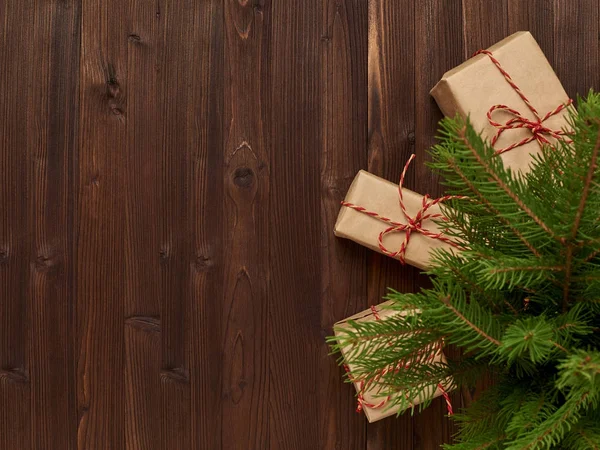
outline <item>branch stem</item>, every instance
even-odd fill
[[[523,211],[554,239],[560,240],[560,238],[551,230],[549,226],[538,217],[518,196],[498,175],[481,156],[468,140],[466,134],[466,127],[463,127],[458,133],[459,136],[466,148],[471,152],[478,162],[485,170],[494,182],[514,201],[519,208]]]
[[[501,342],[490,336],[470,321],[459,311],[450,303],[450,296],[445,296],[440,299],[452,312],[482,337],[497,346],[501,346]]]

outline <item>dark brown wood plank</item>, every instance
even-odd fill
[[[321,264],[322,270],[321,287],[321,325],[324,335],[331,335],[333,323],[367,308],[366,259],[366,250],[348,240],[336,239],[332,232],[340,209],[340,203],[357,172],[367,164],[366,146],[367,140],[367,55],[368,11],[366,2],[359,0],[348,0],[344,2],[330,0],[324,2],[321,36],[322,94],[323,130],[321,160]],[[320,428],[319,439],[321,449],[360,449],[366,447],[366,420],[362,414],[356,413],[356,393],[353,385],[342,382],[344,371],[329,354],[329,347],[322,341],[320,347],[320,362],[318,398],[323,400],[316,412]]]
[[[127,47],[127,72],[128,76],[127,103],[127,144],[122,150],[127,161],[124,192],[121,205],[126,208],[126,294],[124,298],[125,332],[125,448],[133,450],[161,449],[161,408],[160,397],[161,341],[163,326],[161,312],[161,263],[163,261],[159,233],[164,168],[161,159],[164,131],[162,79],[164,46],[165,18],[157,14],[157,5],[150,2],[131,0],[127,13],[127,26],[125,36],[121,36],[121,45]]]
[[[415,50],[416,56],[415,96],[416,100],[415,118],[416,122],[416,141],[417,157],[414,162],[414,169],[416,177],[413,189],[418,192],[439,196],[443,192],[437,178],[424,164],[430,157],[426,152],[435,142],[439,121],[442,116],[436,104],[429,94],[430,90],[446,71],[451,69],[464,61],[466,55],[464,42],[463,11],[461,1],[416,2]],[[427,450],[437,448],[443,443],[450,442],[451,436],[455,431],[453,424],[445,416],[447,412],[444,400],[440,396],[427,410],[415,417],[415,431],[413,448]],[[453,391],[451,398],[454,408],[458,409],[461,405],[461,394]],[[418,282],[418,286],[428,286],[429,280],[422,276]]]
[[[600,90],[599,31],[599,25],[598,21],[600,4],[594,0],[578,0],[566,2],[555,0],[555,42],[554,55],[555,63],[554,68],[566,91],[571,98],[576,99],[578,95],[585,96],[591,87],[596,91]]]
[[[161,53],[161,117],[156,125],[164,128],[158,162],[159,200],[160,213],[158,226],[159,234],[158,248],[160,283],[162,347],[162,361],[161,374],[163,449],[191,447],[191,422],[195,420],[191,414],[189,373],[190,359],[195,355],[189,352],[189,339],[197,339],[194,335],[189,336],[187,315],[190,299],[189,291],[190,263],[195,260],[194,253],[189,244],[191,215],[189,209],[192,173],[189,169],[189,163],[193,158],[192,153],[195,148],[189,140],[189,133],[196,133],[195,129],[189,129],[188,119],[196,107],[189,95],[196,85],[202,85],[202,81],[197,79],[195,67],[191,68],[189,64],[196,47],[204,44],[195,27],[195,15],[199,6],[197,0],[188,0],[174,4],[163,3],[159,19],[164,29]],[[201,66],[207,64],[208,60],[200,61]]]
[[[221,403],[223,322],[223,265],[226,257],[223,253],[223,143],[224,51],[223,2],[219,0],[194,2],[188,12],[193,19],[191,40],[193,44],[185,77],[196,80],[188,87],[189,105],[186,122],[189,165],[190,194],[188,199],[189,223],[189,243],[192,253],[188,269],[190,274],[188,311],[189,319],[189,335],[188,339],[191,392],[191,448],[222,449]]]
[[[263,100],[269,107],[265,110],[270,158],[269,246],[271,270],[268,310],[269,318],[269,363],[271,379],[269,385],[269,448],[291,450],[310,448],[310,442],[319,439],[318,411],[324,400],[316,395],[318,386],[319,349],[323,342],[320,326],[321,314],[321,268],[318,264],[322,230],[320,216],[320,163],[322,123],[321,98],[320,46],[327,44],[321,38],[322,1],[307,0],[300,7],[294,2],[274,2],[265,4],[265,25],[269,31],[270,49],[264,53],[263,64],[269,68],[264,83]]]
[[[464,60],[468,59],[478,50],[487,48],[508,36],[508,2],[511,0],[499,0],[492,2],[485,3],[475,0],[463,0],[463,40]]]
[[[160,381],[159,377],[161,344],[160,323],[159,318],[148,316],[129,316],[125,322],[125,422],[125,449],[142,450],[159,449],[161,444],[160,399],[157,394],[160,390]]]
[[[226,45],[224,70],[225,94],[223,121],[225,125],[224,154],[224,239],[223,244],[224,264],[224,297],[222,302],[223,354],[222,412],[221,417],[223,430],[232,430],[223,433],[222,448],[269,448],[268,421],[269,357],[267,344],[268,302],[267,294],[270,271],[268,262],[269,246],[269,150],[265,138],[264,108],[269,105],[262,97],[261,80],[269,66],[262,64],[265,53],[265,15],[271,15],[270,7],[263,10],[259,3],[234,0],[227,0],[224,7]]]
[[[70,154],[74,151],[77,119],[78,9],[71,1],[63,4],[46,7],[33,3],[3,5],[1,14],[6,25],[0,58],[5,86],[11,86],[1,95],[0,108],[2,112],[2,168],[7,171],[2,177],[2,210],[6,212],[1,229],[0,247],[2,254],[0,269],[3,290],[1,314],[3,318],[0,360],[0,407],[4,413],[0,430],[3,448],[74,448],[75,411],[69,389],[73,387],[72,354],[70,344],[71,309],[68,301],[71,264],[70,249]]]
[[[33,8],[33,4],[25,5],[20,3],[0,2],[0,15],[3,19],[2,40],[0,47],[0,82],[8,88],[0,90],[0,161],[2,172],[0,181],[0,281],[0,448],[32,448],[30,394],[27,336],[28,332],[27,312],[30,252],[30,239],[27,219],[30,193],[28,168],[35,153],[29,155],[27,124],[31,122],[28,107],[28,87],[32,80],[34,47],[29,44],[29,29],[27,25]],[[40,132],[34,129],[28,132],[39,136]]]
[[[508,0],[508,35],[518,31],[530,31],[551,63],[554,64],[554,47],[555,37],[554,22],[554,0]]]
[[[44,6],[36,4],[31,24],[22,24],[34,30],[28,42],[34,49],[28,101],[27,153],[29,160],[29,221],[30,268],[28,313],[29,333],[29,376],[31,387],[31,423],[32,449],[60,448],[67,450],[76,448],[75,432],[77,423],[74,389],[75,385],[72,339],[73,323],[71,292],[72,256],[72,200],[71,157],[77,151],[79,35],[80,2],[68,1]]]
[[[124,347],[126,275],[130,268],[126,266],[126,216],[125,212],[127,180],[127,127],[129,112],[126,100],[128,84],[127,70],[128,30],[126,23],[129,11],[127,3],[116,1],[100,3],[85,0],[82,4],[82,39],[81,50],[79,151],[75,157],[75,180],[76,191],[74,252],[75,256],[75,288],[77,330],[76,339],[77,374],[77,402],[80,419],[77,434],[78,450],[121,450],[125,444],[124,410],[125,404]]]
[[[383,0],[369,1],[368,96],[368,171],[394,182],[398,182],[404,165],[414,151],[415,135],[415,6],[406,2],[390,2]],[[402,266],[400,262],[373,252],[369,252],[368,263],[368,305],[380,304],[389,287],[405,292],[412,292],[416,287],[414,281],[418,271],[411,266]],[[391,417],[367,426],[367,445],[368,449],[412,448],[413,442],[414,421],[410,414],[405,414],[398,418]],[[405,179],[408,184],[414,182],[414,166]]]

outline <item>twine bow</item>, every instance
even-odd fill
[[[562,130],[555,130],[544,125],[545,121],[561,112],[573,103],[571,98],[565,103],[559,105],[542,117],[530,101],[524,94],[490,51],[486,50],[480,50],[473,55],[474,56],[481,54],[487,55],[493,63],[503,75],[505,79],[520,97],[527,106],[536,119],[533,120],[529,119],[516,109],[500,104],[492,106],[487,113],[488,122],[498,130],[492,139],[491,144],[494,146],[502,134],[507,130],[520,129],[528,129],[532,134],[531,136],[523,139],[504,148],[496,149],[495,153],[500,154],[514,149],[527,144],[535,140],[542,146],[547,145],[552,146],[552,142],[545,136],[549,136],[557,140],[561,140],[567,143],[572,143],[572,140],[567,137],[568,133]],[[492,118],[494,111],[503,111],[513,116],[503,124],[496,121]]]
[[[433,200],[428,194],[423,197],[421,207],[417,213],[413,216],[409,215],[404,202],[403,189],[403,185],[406,172],[415,155],[413,154],[406,163],[402,172],[398,188],[399,198],[399,205],[402,212],[406,219],[406,223],[396,222],[386,217],[380,215],[376,212],[370,211],[363,207],[343,200],[340,205],[356,210],[390,225],[378,235],[378,245],[382,253],[399,260],[402,264],[406,263],[405,258],[406,250],[410,241],[411,233],[419,233],[430,238],[439,240],[454,246],[458,245],[448,237],[439,232],[433,232],[423,227],[423,222],[430,219],[440,218],[445,220],[444,215],[437,213],[428,213],[429,209],[441,202],[457,198],[461,199],[466,197],[458,196],[444,196]],[[405,232],[405,237],[398,250],[394,251],[388,249],[384,243],[384,239],[388,234]]]
[[[379,371],[372,377],[365,379],[357,380],[353,379],[349,368],[346,364],[344,367],[350,380],[359,384],[357,399],[357,405],[356,412],[361,412],[366,407],[372,409],[381,409],[390,401],[391,395],[387,396],[377,403],[366,402],[364,395],[371,385],[377,383],[386,374],[392,371],[397,372],[402,369],[406,369],[410,367],[410,363],[399,361],[396,365],[392,365]],[[437,386],[445,400],[448,413],[448,415],[453,415],[453,407],[449,396],[446,390],[440,382]],[[441,342],[429,356],[425,362],[432,362],[435,357],[440,353],[443,343]],[[376,320],[380,320],[379,314],[375,306],[371,306],[370,308]],[[406,397],[409,402],[410,407],[415,406],[406,394]],[[420,351],[417,356],[423,355],[426,351]]]

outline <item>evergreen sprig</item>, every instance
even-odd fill
[[[461,252],[436,252],[431,271],[432,287],[412,295],[389,291],[389,307],[409,314],[371,322],[353,322],[329,339],[335,351],[345,350],[345,361],[357,368],[353,376],[367,378],[376,373],[383,393],[393,394],[390,404],[410,408],[407,400],[432,391],[426,389],[452,377],[455,386],[471,388],[482,373],[491,372],[496,382],[480,398],[453,417],[459,427],[455,444],[444,446],[449,450],[476,450],[600,449],[600,95],[590,92],[571,116],[572,142],[544,148],[535,158],[527,175],[507,169],[489,146],[465,119],[443,119],[439,145],[433,146],[431,168],[442,176],[448,195],[467,196],[468,200],[450,200],[443,208],[448,221],[440,223],[448,234],[461,242]],[[422,349],[442,341],[461,349],[445,363],[431,363],[417,356]],[[401,370],[383,370],[411,357],[415,363]],[[432,399],[428,397],[421,407],[426,407]]]

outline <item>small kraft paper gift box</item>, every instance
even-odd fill
[[[451,251],[458,245],[445,235],[436,220],[444,220],[440,207],[440,202],[457,197],[447,196],[436,199],[421,195],[402,187],[404,175],[408,166],[413,159],[414,154],[407,163],[400,180],[400,186],[365,171],[359,171],[352,183],[344,200],[334,228],[334,234],[338,237],[347,238],[373,250],[382,253],[418,268],[426,270],[430,268],[431,251],[435,249],[443,249]]]
[[[378,382],[378,373],[369,379],[354,379],[352,375],[353,371],[353,364],[345,362],[344,366],[357,391],[357,412],[363,411],[369,422],[374,422],[401,412],[400,405],[394,403],[392,397],[381,393],[382,387]],[[359,322],[381,320],[405,313],[385,308],[391,302],[385,302],[338,322],[334,326],[334,332],[337,338],[344,333],[344,329],[351,327],[350,321]],[[413,399],[408,399],[409,407],[418,405],[428,398],[432,399],[440,396],[444,397],[449,415],[453,414],[452,407],[448,393],[453,387],[452,378],[447,378],[443,383],[426,388],[421,395]],[[419,358],[428,364],[448,363],[442,351],[441,344],[433,348],[428,348]],[[386,370],[402,370],[407,368],[400,362],[395,367],[391,367]],[[346,357],[349,347],[345,347],[341,350],[342,358]],[[398,392],[398,396],[403,395],[402,391]]]
[[[446,73],[431,91],[444,115],[451,117],[458,115],[469,118],[474,128],[481,133],[483,138],[488,140],[502,159],[505,166],[515,171],[527,172],[533,155],[539,153],[542,145],[554,145],[558,139],[568,142],[568,112],[572,103],[552,68],[530,32],[517,32],[486,50],[479,51],[472,58]]]

